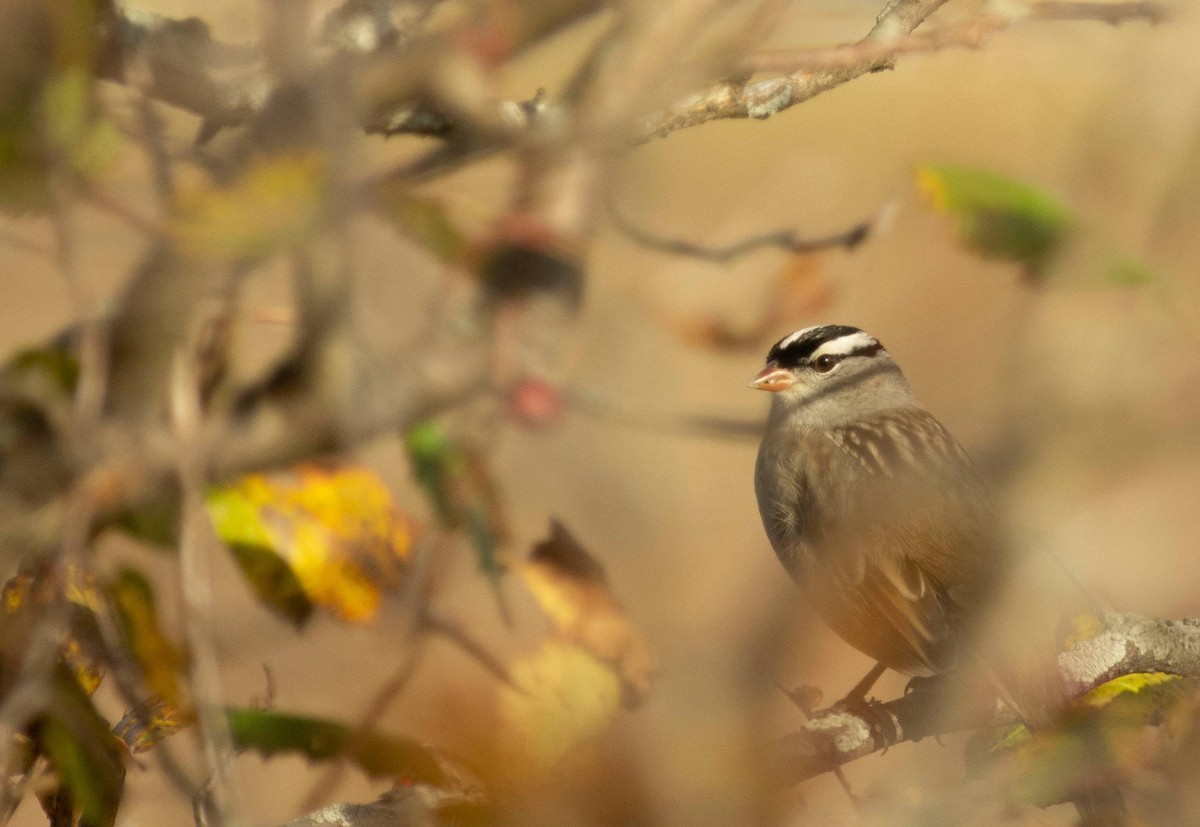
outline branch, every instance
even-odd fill
[[[646,124],[641,142],[663,137],[675,131],[720,119],[741,118],[764,119],[883,66],[884,60],[865,60],[846,67],[813,72],[803,71],[751,83],[725,81],[684,102],[676,108],[654,117]],[[884,10],[863,42],[909,34],[947,0],[893,0]]]
[[[950,46],[980,47],[988,35],[1023,21],[1092,20],[1115,24],[1140,18],[1155,24],[1167,18],[1166,8],[1155,2],[1036,2],[1010,15],[987,14],[922,35],[912,35],[913,31],[945,2],[945,0],[894,0],[882,12],[870,32],[859,42],[828,49],[761,54],[751,58],[743,68],[746,74],[758,72],[781,72],[777,76],[753,82],[724,81],[648,121],[639,143],[662,137],[674,131],[721,119],[767,118],[872,71],[890,68],[894,58],[901,54],[933,51]]]
[[[224,128],[246,123],[261,111],[273,94],[278,83],[256,49],[226,44],[213,39],[206,23],[196,17],[180,20],[111,6],[101,22],[101,59],[96,73],[100,78],[138,87],[151,97],[198,115],[203,121],[198,141],[202,143]],[[365,104],[362,125],[366,132],[387,135],[404,133],[446,138],[475,128],[460,109],[430,105],[424,99],[460,101],[454,95],[444,96],[438,85],[460,68],[464,52],[442,38],[408,39],[409,32],[390,27],[362,9],[363,3],[350,0],[329,15],[322,36],[337,49],[319,72],[334,78],[351,66],[351,87],[360,94],[379,92],[379,80],[400,97],[387,112]],[[521,9],[521,25],[511,36],[508,56],[515,55],[549,35],[599,10],[600,0],[573,0],[552,5],[549,11],[533,6]],[[510,124],[529,109],[509,101],[470,101],[485,124]],[[458,86],[471,92],[485,89],[486,83],[463,82]],[[451,72],[441,71],[451,63]]]
[[[771,51],[751,56],[746,64],[746,73],[771,73],[845,69],[862,64],[893,61],[899,55],[932,52],[954,47],[978,49],[993,35],[1021,22],[1083,20],[1100,21],[1114,25],[1135,20],[1146,20],[1154,25],[1166,19],[1167,11],[1154,2],[1107,3],[1039,2],[1011,14],[987,13],[928,31],[884,39],[869,39],[825,49]]]
[[[670,238],[653,234],[639,227],[624,215],[610,201],[609,214],[618,230],[642,246],[659,251],[719,263],[728,263],[747,254],[766,248],[774,248],[796,254],[804,254],[839,248],[853,250],[866,240],[884,220],[888,210],[882,210],[874,216],[845,230],[825,236],[810,238],[800,237],[794,230],[781,230],[746,238],[725,246],[709,246],[683,239]]]
[[[940,692],[917,691],[890,702],[851,709],[831,708],[817,713],[797,730],[779,739],[775,746],[775,768],[781,784],[793,784],[832,770],[854,760],[905,741],[913,741],[933,735],[978,728],[994,723],[994,710],[977,708],[947,718]],[[1200,618],[1172,621],[1131,614],[1105,614],[1101,633],[1075,644],[1057,657],[1065,697],[1076,698],[1118,676],[1152,671],[1200,679]]]

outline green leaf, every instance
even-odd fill
[[[1028,266],[1033,273],[1038,274],[1061,247],[1074,223],[1072,213],[1065,205],[1042,191],[1016,180],[989,171],[947,164],[928,164],[919,168],[917,175],[918,185],[936,210],[956,219],[959,237],[962,243],[987,258],[1019,262]]]
[[[56,671],[53,699],[47,716],[38,727],[38,741],[41,749],[57,772],[62,789],[67,792],[74,807],[81,815],[81,825],[88,827],[111,827],[122,795],[125,770],[122,760],[122,747],[71,672],[63,666]]]
[[[368,775],[442,786],[451,780],[445,768],[445,759],[415,741],[374,731],[356,732],[353,728],[338,722],[267,710],[229,709],[227,713],[234,745],[238,750],[252,750],[266,757],[282,754],[301,754],[313,761],[327,761],[344,756]]]
[[[475,548],[480,567],[496,588],[503,571],[497,557],[497,551],[505,535],[505,520],[494,481],[483,455],[471,446],[453,439],[437,423],[423,422],[409,429],[406,440],[413,475],[427,495],[440,522],[447,527],[464,530]]]

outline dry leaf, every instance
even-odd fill
[[[647,696],[656,670],[656,662],[648,642],[627,616],[612,594],[602,567],[557,521],[552,521],[550,538],[535,546],[529,558],[517,564],[517,571],[542,608],[553,620],[562,639],[578,646],[612,668],[620,682],[622,700],[626,706],[634,706]]]

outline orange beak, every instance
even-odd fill
[[[777,392],[791,387],[795,383],[795,378],[792,372],[783,368],[775,361],[770,361],[754,378],[749,387],[755,389],[772,392]]]

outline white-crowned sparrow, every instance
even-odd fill
[[[989,496],[964,452],[941,423],[916,400],[900,369],[878,340],[854,326],[826,325],[799,330],[776,342],[751,386],[774,394],[754,476],[763,525],[781,562],[807,592],[819,614],[840,637],[882,664],[855,689],[864,693],[885,666],[918,677],[950,670],[962,654],[961,645],[995,588],[1001,558]]]

